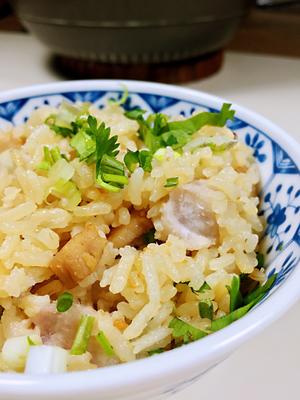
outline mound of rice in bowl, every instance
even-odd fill
[[[82,370],[125,362],[152,355],[200,339],[238,319],[257,303],[272,284],[272,278],[262,285],[265,278],[261,257],[257,257],[258,236],[264,227],[258,216],[257,185],[260,179],[251,148],[238,141],[233,132],[226,127],[226,121],[233,118],[234,113],[226,103],[218,113],[200,112],[187,119],[169,117],[162,114],[147,115],[140,109],[125,111],[120,104],[111,102],[101,111],[89,104],[62,103],[57,109],[46,106],[35,111],[24,125],[7,128],[0,135],[0,302],[2,313],[0,325],[0,370],[33,373],[43,362],[46,372]]]

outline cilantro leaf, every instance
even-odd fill
[[[174,149],[179,149],[181,148],[191,140],[191,133],[183,129],[179,129],[175,130],[176,129],[163,133],[162,138],[164,146],[164,147],[169,146],[173,148]]]
[[[124,157],[124,162],[128,170],[132,173],[139,164],[139,151],[135,151],[128,150],[125,156]]]
[[[211,326],[211,331],[215,332],[216,331],[223,328],[228,325],[242,317],[253,307],[263,299],[266,294],[272,287],[276,279],[277,275],[278,274],[274,274],[267,280],[265,284],[259,287],[243,299],[244,306],[238,308],[231,312],[227,315],[212,321]]]
[[[147,148],[153,153],[161,147],[165,147],[162,141],[161,135],[167,128],[167,117],[162,114],[152,114],[145,120],[143,115],[145,111],[140,109],[136,109],[125,113],[125,116],[131,119],[135,119],[139,125],[139,136],[144,142]]]
[[[197,288],[197,290],[191,287],[189,288],[191,289],[193,293],[197,294],[206,292],[207,290],[211,290],[211,288],[207,282],[205,280],[204,282],[198,290]],[[189,285],[190,283],[190,281],[184,281],[186,282],[181,282],[179,283]]]
[[[259,282],[252,279],[251,278],[249,274],[242,274],[238,277],[240,277],[240,291],[243,298],[247,296],[248,294],[252,292],[259,286]]]
[[[233,322],[239,319],[245,315],[249,310],[263,298],[263,294],[256,299],[244,306],[237,309],[222,317],[212,321],[211,326],[211,331],[214,332],[219,330],[229,325]]]
[[[95,319],[95,318],[89,315],[82,315],[80,321],[76,334],[75,338],[72,345],[70,352],[70,354],[75,355],[79,355],[84,354],[87,350],[88,345],[89,341],[92,331]]]
[[[207,333],[197,328],[192,325],[187,323],[180,319],[176,317],[170,321],[169,326],[173,331],[172,334],[174,338],[182,338],[184,343],[188,343],[202,338],[208,335],[207,334]]]
[[[240,277],[235,275],[234,275],[231,282],[231,287],[227,286],[228,291],[230,295],[230,312],[234,311],[242,302],[242,297],[240,291]]]
[[[207,290],[211,290],[211,288],[207,282],[205,280],[201,287],[197,290],[196,291],[196,292],[201,293],[203,293],[207,291]]]
[[[139,123],[139,133],[140,137],[151,152],[154,153],[160,148],[170,146],[174,149],[180,149],[190,141],[193,134],[205,125],[220,126],[224,126],[228,119],[233,119],[235,111],[230,110],[231,104],[224,103],[220,112],[201,112],[187,119],[178,121],[168,121],[167,115],[161,114],[152,114],[145,120],[144,116],[145,110],[135,109],[124,114],[129,118],[134,119]]]
[[[263,268],[264,266],[264,254],[260,253],[257,253],[257,263],[258,261],[257,267],[259,268]]]
[[[156,241],[154,235],[155,237],[155,229],[153,228],[147,232],[143,235],[143,240],[146,245],[150,244],[151,243],[155,243]]]
[[[164,349],[163,348],[160,348],[156,349],[148,351],[148,355],[151,356],[162,353],[163,351],[164,353]]]
[[[124,158],[124,162],[129,171],[132,173],[138,165],[142,167],[146,172],[151,172],[152,170],[152,161],[153,157],[152,153],[148,150],[135,151],[135,152],[128,150]]]
[[[225,125],[228,120],[233,120],[235,112],[236,111],[230,110],[231,104],[227,103],[224,103],[220,111],[221,112],[201,112],[185,120],[169,122],[168,126],[170,131],[177,130],[183,130],[188,133],[191,134],[197,131],[206,125],[217,126],[221,127]]]
[[[207,318],[211,320],[213,319],[213,305],[211,301],[209,300],[202,300],[204,301],[200,301],[198,305],[200,317],[203,318]]]
[[[52,130],[57,134],[64,137],[72,137],[73,135],[73,129],[56,125],[55,124],[52,119],[48,119],[47,118],[46,123],[50,128]]]
[[[137,120],[142,117],[146,112],[146,111],[139,108],[138,108],[131,110],[124,113],[125,116],[130,119]]]
[[[142,168],[147,172],[151,172],[152,170],[152,160],[153,156],[149,150],[143,150],[139,151],[139,163]]]
[[[110,127],[106,128],[104,122],[97,126],[97,119],[89,114],[87,121],[88,127],[86,130],[87,134],[94,137],[96,146],[96,181],[99,185],[101,187],[109,191],[117,192],[128,183],[128,179],[125,175],[124,166],[121,162],[115,159],[115,158],[119,151],[118,149],[119,145],[117,142],[117,136],[110,137]]]
[[[243,300],[244,303],[247,304],[252,301],[256,299],[258,297],[262,295],[265,295],[272,287],[276,280],[277,274],[277,273],[269,277],[267,281],[262,285],[257,288],[246,296]]]

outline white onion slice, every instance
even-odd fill
[[[31,346],[28,353],[25,370],[25,373],[30,374],[46,374],[61,373],[66,372],[67,366],[67,351],[61,348],[56,346],[44,345],[40,345],[36,346]]]

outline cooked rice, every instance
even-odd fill
[[[50,107],[42,107],[34,112],[24,125],[8,129],[0,134],[12,141],[21,141],[21,145],[2,151],[0,157],[0,304],[4,309],[0,325],[0,346],[9,338],[23,335],[40,334],[39,327],[32,322],[36,314],[56,301],[48,295],[39,295],[31,291],[33,286],[48,279],[53,275],[49,263],[57,252],[62,237],[69,234],[73,237],[84,229],[86,224],[92,221],[101,237],[106,237],[113,228],[129,225],[133,208],[147,211],[147,216],[152,219],[156,230],[156,238],[162,242],[149,244],[143,250],[129,245],[116,250],[108,241],[96,270],[70,290],[77,302],[90,308],[97,321],[94,334],[102,330],[114,349],[115,357],[110,359],[100,351],[95,355],[92,348],[82,356],[68,356],[68,370],[80,370],[129,361],[146,356],[150,350],[171,347],[172,337],[169,322],[175,315],[201,329],[207,329],[208,320],[199,316],[198,307],[199,297],[192,292],[191,288],[197,290],[206,281],[212,289],[201,294],[199,298],[212,300],[216,317],[229,313],[229,296],[227,288],[234,274],[248,273],[256,280],[261,282],[264,278],[263,272],[257,269],[256,250],[262,225],[258,215],[258,198],[255,190],[260,178],[250,148],[240,142],[223,152],[214,153],[209,147],[200,148],[192,153],[186,152],[180,155],[168,147],[163,159],[153,159],[153,168],[150,174],[139,167],[129,176],[129,184],[118,193],[107,192],[96,187],[94,181],[94,168],[74,157],[70,164],[75,170],[73,179],[81,193],[83,203],[71,210],[66,208],[62,200],[47,195],[52,182],[36,170],[36,166],[43,160],[43,146],[57,146],[66,155],[70,156],[73,150],[67,139],[55,134],[43,121],[56,110]],[[185,241],[174,234],[166,232],[161,219],[162,209],[172,189],[164,187],[166,178],[179,177],[179,186],[198,180],[204,180],[212,195],[210,204],[218,225],[220,239],[216,244],[192,251],[188,251]],[[109,105],[101,111],[90,106],[90,113],[110,126],[112,134],[118,135],[121,148],[118,158],[122,159],[126,149],[136,150],[142,146],[137,134],[138,122],[126,118],[122,108],[116,105]],[[225,128],[204,127],[198,134],[222,134],[232,137],[232,132]],[[97,284],[99,293],[95,306],[92,299],[91,288]],[[4,371],[14,369],[0,357],[0,368]]]

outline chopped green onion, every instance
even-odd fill
[[[116,183],[123,185],[124,185],[128,183],[128,178],[125,176],[102,173],[102,178],[105,182]]]
[[[29,346],[33,346],[38,345],[29,337],[31,336],[27,336],[27,341],[29,345]]]
[[[99,343],[101,346],[106,355],[111,356],[115,355],[113,348],[110,343],[106,336],[105,335],[103,331],[101,331],[97,334],[96,338]]]
[[[108,100],[108,103],[114,105],[120,105],[118,106],[125,104],[127,100],[129,95],[128,91],[128,87],[127,89],[126,85],[122,85],[124,90],[122,95],[120,99],[119,100],[111,99]]]
[[[71,307],[73,303],[73,296],[72,294],[68,292],[64,292],[64,293],[59,296],[58,295],[56,308],[58,312],[64,312],[71,308]]]
[[[45,146],[43,148],[44,158],[41,163],[37,165],[37,168],[41,170],[49,171],[49,170],[56,162],[57,161],[63,157],[63,156],[60,152],[58,147],[57,146],[50,150],[49,147]]]
[[[82,129],[75,135],[74,135],[70,142],[71,147],[73,147],[77,152],[81,161],[84,160],[88,159],[91,155],[95,153],[96,149],[96,145],[95,140]]]
[[[1,352],[1,360],[12,370],[20,372],[24,369],[26,361],[27,355],[31,348],[35,348],[37,346],[33,346],[29,343],[33,342],[36,345],[42,343],[40,336],[33,333],[30,337],[30,341],[28,340],[28,336],[21,336],[11,337],[5,340],[2,347]]]
[[[102,156],[101,163],[101,170],[103,173],[118,174],[123,175],[124,173],[124,167],[123,163],[122,163],[111,156],[105,154]]]
[[[44,157],[44,161],[50,164],[50,166],[53,165],[54,161],[52,157],[51,151],[50,151],[49,147],[45,146],[43,147]]]
[[[176,187],[178,184],[179,178],[177,177],[173,177],[171,178],[167,178],[166,182],[164,186],[164,187],[168,188],[169,187]]]
[[[48,171],[50,168],[51,167],[49,163],[45,161],[41,161],[36,167],[39,171],[40,170]]]
[[[213,305],[211,301],[209,300],[202,300],[204,301],[200,301],[198,305],[200,317],[203,318],[207,318],[211,320],[213,319]]]
[[[64,181],[69,181],[73,176],[75,171],[73,166],[69,163],[63,158],[61,158],[53,164],[49,171],[48,176],[51,182],[55,182],[61,179]]]
[[[59,148],[57,146],[55,147],[54,148],[50,150],[51,156],[54,163],[60,159],[62,158]]]
[[[85,353],[87,349],[93,326],[94,322],[94,317],[93,317],[89,315],[83,315],[80,320],[79,326],[70,352],[70,354],[75,355],[80,355]]]
[[[81,118],[86,114],[88,110],[88,106],[85,104],[78,106],[65,101],[63,101],[60,106],[57,113],[51,115],[47,118],[45,122],[55,133],[60,135],[64,137],[71,137],[77,133],[78,129],[82,126],[83,122]]]
[[[74,182],[70,181],[67,181],[61,178],[51,187],[50,192],[54,195],[60,198],[63,204],[66,208],[71,209],[78,205],[81,201],[81,194]]]
[[[202,338],[208,335],[207,334],[207,333],[187,323],[176,317],[170,321],[169,326],[173,331],[172,334],[174,338],[182,338],[184,343],[188,343]]]

